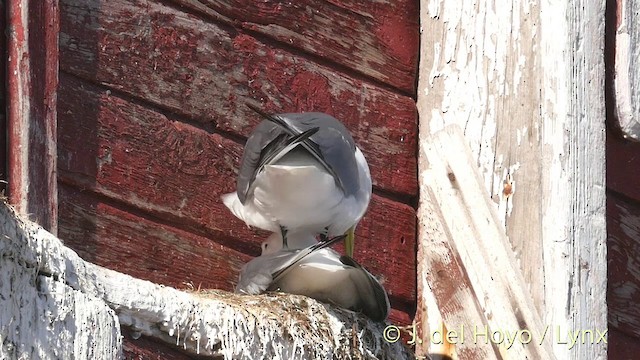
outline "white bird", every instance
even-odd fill
[[[282,239],[280,233],[274,233],[262,245],[263,253],[246,264],[242,268],[236,289],[237,293],[252,294],[259,294],[266,291],[277,291],[306,296],[344,308],[363,313],[375,321],[383,321],[387,318],[390,307],[388,297],[383,287],[377,279],[350,257],[341,255],[327,247],[334,242],[341,239],[344,235],[316,244],[301,250],[287,250],[282,248]],[[308,242],[316,242],[310,234]]]
[[[247,140],[237,180],[237,191],[221,196],[223,203],[240,219],[248,225],[275,232],[281,231],[284,247],[290,249],[301,249],[309,244],[290,242],[293,233],[312,233],[324,238],[346,234],[345,249],[348,256],[353,256],[355,227],[367,209],[372,194],[372,182],[367,161],[344,125],[332,116],[322,113],[298,113],[269,115],[256,108],[249,106],[267,119],[259,124]],[[318,129],[307,137],[302,134]],[[296,136],[301,137],[295,143],[291,139]]]

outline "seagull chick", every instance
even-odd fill
[[[372,194],[372,182],[368,165],[364,156],[343,124],[332,116],[322,113],[297,113],[269,115],[254,107],[249,106],[265,118],[256,128],[247,141],[238,175],[236,192],[222,195],[222,202],[240,219],[248,225],[275,232],[281,232],[284,249],[299,249],[307,245],[289,242],[291,232],[310,233],[325,238],[346,234],[345,247],[347,255],[353,256],[355,227],[367,209]],[[301,135],[313,129],[318,129],[308,136]],[[290,139],[298,137],[295,142]]]
[[[277,291],[306,296],[344,308],[363,313],[374,321],[383,321],[387,318],[390,307],[388,297],[384,289],[377,279],[349,256],[341,256],[328,246],[342,239],[344,235],[313,245],[301,250],[288,250],[282,248],[282,239],[280,233],[274,233],[262,245],[263,253],[246,264],[241,271],[236,292],[247,294],[259,294],[266,291]]]

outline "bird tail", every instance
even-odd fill
[[[299,143],[322,165],[322,166],[334,179],[343,192],[345,191],[344,185],[335,171],[327,162],[322,155],[321,149],[319,148],[318,144],[308,137]],[[268,114],[254,105],[247,103],[247,106],[252,110],[264,118],[282,127],[289,135],[294,136],[299,135],[301,131],[292,126],[280,116]]]
[[[285,140],[274,149],[270,149],[267,153],[261,160],[259,165],[259,169],[262,169],[266,165],[271,164],[276,162],[296,147],[305,141],[311,136],[316,133],[319,129],[317,126],[308,130],[298,134]]]
[[[326,241],[319,242],[300,251],[298,253],[291,261],[289,264],[273,274],[273,282],[274,284],[291,269],[298,263],[311,254],[315,252],[328,247],[345,238],[346,235],[341,235],[326,240]]]
[[[223,203],[233,214],[235,216],[250,226],[254,226],[266,230],[273,231],[277,231],[278,229],[274,222],[266,218],[250,204],[243,205],[239,199],[237,192],[224,194],[220,197]]]

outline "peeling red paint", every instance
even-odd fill
[[[9,200],[21,213],[26,214],[51,232],[56,233],[57,223],[56,156],[55,152],[56,136],[56,95],[58,72],[58,0],[12,0],[7,2],[9,36],[7,42],[7,112],[8,156],[8,190]]]

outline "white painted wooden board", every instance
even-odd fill
[[[45,271],[38,267],[43,260],[40,252],[45,248],[39,247],[34,238],[27,238],[23,236],[15,221],[6,217],[6,207],[0,216],[0,359],[100,359],[109,360],[119,358],[122,354],[122,345],[119,322],[115,312],[100,299],[72,288],[63,281],[56,281]],[[56,274],[64,276],[64,271]]]
[[[372,322],[362,315],[325,305],[306,297],[281,294],[246,296],[219,291],[187,293],[134,278],[84,261],[52,235],[37,225],[18,217],[12,209],[0,202],[0,294],[0,305],[7,306],[0,314],[0,334],[4,340],[0,354],[12,358],[77,359],[94,358],[91,354],[102,354],[104,359],[116,359],[121,349],[119,324],[130,327],[134,334],[147,335],[184,348],[187,352],[203,355],[219,355],[227,359],[292,359],[332,359],[336,356],[346,359],[412,359],[413,355],[399,342],[388,342],[382,337],[386,324]],[[20,279],[18,293],[9,279]],[[74,304],[76,311],[70,311],[69,306]]]
[[[553,2],[517,0],[499,5],[489,1],[464,2],[449,0],[423,0],[421,4],[421,58],[418,91],[421,142],[432,134],[450,124],[458,124],[463,130],[487,193],[492,198],[543,324],[566,331],[606,330],[606,260],[604,144],[604,1]],[[606,358],[606,344],[577,343],[572,347],[554,340],[554,353],[558,359]]]
[[[554,359],[550,341],[541,341],[545,330],[531,299],[528,288],[522,277],[510,244],[497,217],[497,212],[484,188],[483,183],[461,129],[457,124],[453,124],[420,142],[420,182],[423,186],[419,214],[420,221],[421,257],[426,264],[424,269],[428,283],[434,285],[438,305],[445,310],[442,314],[449,329],[461,333],[466,329],[467,335],[466,340],[461,338],[457,346],[459,358],[472,359],[511,358],[520,359]],[[478,350],[486,348],[485,353],[479,355]]]
[[[615,2],[617,6],[617,20],[615,38],[614,92],[615,110],[615,118],[620,129],[625,137],[640,142],[640,29],[638,17],[640,13],[640,1],[632,0],[620,0]]]

